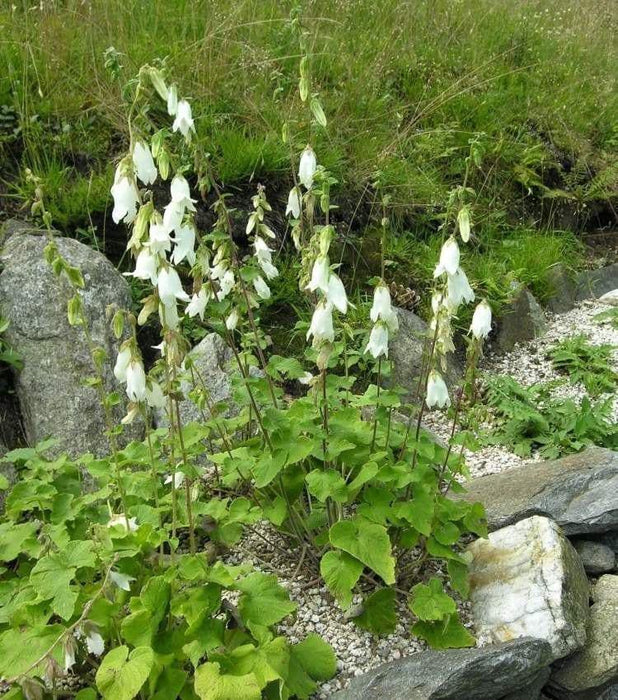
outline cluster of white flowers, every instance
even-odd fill
[[[129,340],[122,345],[114,367],[114,374],[117,380],[125,385],[127,395],[134,404],[145,402],[153,408],[161,408],[166,404],[162,389],[158,383],[146,375],[141,357],[135,347],[133,341]]]
[[[395,333],[398,329],[398,320],[396,312],[392,307],[390,292],[384,281],[380,280],[374,291],[374,295],[373,304],[370,313],[371,320],[374,324],[370,336],[369,341],[365,349],[365,353],[369,352],[375,360],[383,356],[388,358],[388,353],[389,333]]]
[[[312,344],[315,348],[334,341],[333,309],[337,309],[341,314],[346,314],[348,309],[348,300],[344,285],[339,277],[331,268],[328,252],[334,232],[332,226],[324,226],[319,233],[319,252],[313,263],[311,277],[305,289],[318,294],[319,300],[315,308],[307,335],[307,340],[313,336]]]
[[[454,351],[452,321],[461,305],[474,301],[475,295],[464,271],[460,265],[460,250],[455,236],[450,236],[441,248],[439,261],[434,272],[434,278],[439,280],[440,286],[434,293],[432,300],[433,317],[429,328],[433,336],[433,352],[436,363],[444,370],[446,366],[446,357],[448,353]],[[427,383],[426,404],[429,408],[438,407],[443,408],[449,406],[451,402],[446,384],[438,369],[434,366],[430,370]],[[470,332],[478,342],[487,337],[491,329],[491,308],[486,300],[482,300],[475,309]],[[458,227],[464,243],[468,241],[470,236],[469,208],[465,207],[458,215]]]

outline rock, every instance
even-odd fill
[[[618,288],[610,291],[602,295],[599,299],[599,301],[610,306],[618,307]]]
[[[51,436],[58,440],[58,451],[65,451],[74,456],[90,451],[99,456],[109,451],[104,415],[96,389],[84,385],[85,380],[94,374],[91,356],[83,329],[69,326],[67,318],[67,302],[73,292],[67,281],[55,277],[42,254],[48,241],[46,233],[14,221],[5,226],[5,242],[1,259],[5,267],[0,275],[0,311],[11,322],[5,334],[8,343],[23,360],[23,369],[15,376],[15,385],[28,441],[33,444]],[[128,308],[131,300],[128,284],[104,256],[75,240],[57,236],[55,240],[62,256],[83,272],[85,287],[81,294],[90,325],[90,332],[94,345],[102,347],[108,356],[104,366],[105,390],[119,390],[112,371],[118,344],[111,331],[106,311],[108,305]],[[119,420],[126,412],[122,405],[117,407],[115,419]]]
[[[544,313],[537,301],[527,288],[519,283],[513,282],[511,286],[511,300],[501,317],[497,336],[495,342],[498,349],[503,352],[508,352],[518,343],[534,339],[544,334],[547,327]]]
[[[530,636],[546,640],[552,648],[553,659],[561,658],[582,647],[586,640],[586,625],[588,614],[589,585],[580,559],[556,523],[546,517],[534,516],[490,534],[488,539],[480,539],[470,544],[467,551],[472,558],[470,566],[470,597],[472,618],[480,641],[505,641]]]
[[[592,298],[598,298],[618,287],[618,262],[608,266],[594,270],[584,271],[578,276],[577,283],[577,300],[582,300]]]
[[[470,649],[454,649],[442,651],[425,651],[379,666],[352,680],[348,688],[332,696],[332,700],[427,700],[497,700],[523,687],[551,661],[551,649],[547,643],[536,639],[519,639],[505,643]]]
[[[192,422],[208,420],[211,415],[208,407],[221,402],[226,402],[228,408],[223,412],[226,416],[237,415],[238,407],[233,403],[232,398],[233,389],[232,380],[235,375],[240,376],[232,350],[218,334],[212,333],[203,338],[189,353],[192,368],[186,370],[181,377],[181,391],[185,397],[180,403],[179,408],[182,425]],[[209,402],[201,409],[188,395],[195,387],[204,388],[208,391]],[[166,419],[163,412],[158,412],[157,417],[157,425],[166,425]],[[253,376],[263,376],[262,371],[254,367],[250,367],[249,374]]]
[[[592,588],[591,593],[591,597],[594,603],[599,603],[607,601],[614,601],[618,600],[618,576],[608,574],[600,577],[597,582]]]
[[[501,700],[539,700],[541,697],[541,691],[549,679],[551,672],[549,668],[542,668],[528,685],[501,698]]]
[[[0,477],[4,477],[7,481],[9,490],[14,485],[17,480],[17,474],[14,465],[0,462]],[[0,489],[0,516],[4,511],[4,503],[8,490]],[[0,459],[4,457],[8,451],[6,447],[0,442]]]
[[[428,325],[412,312],[401,308],[396,308],[399,324],[399,331],[391,337],[389,344],[389,359],[393,361],[390,382],[393,386],[400,386],[407,390],[406,399],[410,400],[417,396],[418,382],[423,362],[423,354],[428,331]],[[443,375],[449,387],[455,386],[461,378],[462,372],[460,364],[452,354],[449,357],[448,371]]]
[[[574,277],[568,269],[560,263],[559,263],[549,269],[547,273],[547,281],[551,290],[550,294],[545,303],[551,312],[558,313],[563,313],[572,309],[575,305],[577,291],[576,284]]]
[[[573,544],[581,559],[586,572],[592,575],[604,574],[613,570],[615,566],[615,553],[611,548],[601,542],[586,540],[575,540]]]
[[[574,694],[577,699],[598,697],[603,692],[609,690],[608,685],[618,685],[618,647],[615,636],[618,625],[618,576],[602,576],[601,581],[606,578],[614,579],[608,586],[601,585],[602,595],[597,591],[594,604],[590,607],[590,615],[587,627],[587,641],[585,647],[564,661],[552,672],[551,683],[552,687]]]
[[[461,497],[472,502],[480,501],[484,504],[490,531],[500,528],[536,514],[549,516],[560,524],[567,535],[601,533],[618,528],[618,452],[602,448],[594,447],[557,460],[533,462],[499,473],[472,479],[468,484],[467,493]]]

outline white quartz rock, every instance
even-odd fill
[[[581,562],[573,547],[553,520],[539,516],[534,516],[489,534],[489,539],[476,540],[467,548],[472,557],[470,571],[472,616],[481,642],[500,642],[527,636],[546,640],[551,646],[555,659],[561,658],[582,647],[586,640],[586,627],[589,611],[588,605],[589,585]]]

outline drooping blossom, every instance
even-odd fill
[[[177,88],[175,84],[173,84],[168,88],[167,99],[167,111],[170,116],[175,116],[177,112],[178,104]]]
[[[285,212],[286,216],[291,214],[294,219],[299,219],[301,214],[301,195],[297,187],[293,187],[289,193]]]
[[[130,582],[135,581],[135,577],[130,576],[126,574],[112,570],[109,575],[112,582],[119,588],[126,591],[130,591]]]
[[[328,291],[328,286],[330,274],[331,274],[328,257],[324,255],[319,255],[314,262],[312,270],[311,279],[305,288],[312,291],[321,290],[325,295]]]
[[[261,276],[253,278],[253,285],[258,296],[264,299],[270,298],[271,294],[270,289],[267,284]]]
[[[186,312],[189,317],[193,317],[198,315],[203,322],[206,307],[211,297],[210,291],[204,285],[197,294],[193,294],[189,303],[186,308]]]
[[[139,202],[139,194],[136,187],[135,182],[125,175],[119,175],[117,170],[115,182],[111,189],[111,193],[114,200],[114,205],[112,213],[112,219],[117,224],[123,221],[128,224],[133,222],[137,213],[137,206]]]
[[[436,406],[440,408],[448,407],[451,402],[446,384],[440,373],[433,369],[429,374],[427,388],[426,403],[429,408]]]
[[[190,298],[183,288],[179,275],[173,267],[169,266],[164,266],[159,272],[157,283],[159,297],[163,304],[168,305],[175,304],[176,299],[187,302],[189,302]]]
[[[369,341],[363,353],[369,352],[375,360],[381,356],[388,357],[388,347],[389,335],[388,328],[384,322],[378,321],[373,327],[370,336]]]
[[[193,225],[182,225],[176,229],[176,234],[173,240],[175,244],[171,259],[174,264],[180,264],[185,258],[190,265],[194,265],[196,260],[195,245],[196,234]]]
[[[192,117],[192,112],[190,104],[185,100],[180,100],[177,104],[174,123],[173,121],[172,131],[175,132],[179,130],[184,137],[189,141],[191,136],[191,132],[195,132],[194,121]]]
[[[330,272],[327,285],[326,296],[327,301],[330,303],[342,313],[346,315],[348,304],[347,295],[342,281],[335,273]]]
[[[441,250],[439,262],[434,272],[434,277],[437,277],[446,272],[452,275],[456,273],[459,267],[460,259],[460,254],[459,247],[455,238],[452,235],[443,245]]]
[[[476,339],[483,339],[487,337],[491,331],[492,317],[492,313],[490,305],[484,298],[476,307],[473,316],[470,331]]]
[[[154,183],[158,174],[150,149],[142,142],[137,142],[134,146],[132,156],[133,162],[137,176],[146,186]]]
[[[111,515],[109,521],[108,519],[107,527],[111,527],[120,526],[127,530],[127,520],[124,513],[120,513]],[[138,529],[137,521],[138,520],[134,517],[128,519],[129,531],[133,532]]]
[[[314,175],[317,169],[317,162],[315,154],[311,147],[307,145],[301,156],[299,166],[298,177],[301,183],[308,189],[312,187]]]
[[[474,292],[471,287],[465,273],[461,267],[453,274],[447,273],[447,303],[451,309],[455,312],[462,302],[469,303],[473,301],[475,297]]]
[[[307,340],[313,336],[314,344],[318,344],[322,342],[333,342],[334,338],[334,331],[332,313],[332,305],[325,301],[321,301],[316,307],[314,311],[309,329],[307,333]]]
[[[132,359],[129,363],[126,370],[126,391],[130,400],[136,402],[142,402],[146,397],[146,378],[144,368],[141,362],[136,359]]]

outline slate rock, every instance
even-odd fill
[[[392,372],[388,383],[394,386],[399,386],[407,390],[406,399],[411,401],[417,394],[418,382],[423,362],[423,355],[428,332],[428,324],[411,311],[396,307],[399,324],[398,332],[390,337],[389,344],[389,358],[392,362]],[[443,376],[448,386],[453,387],[459,382],[462,376],[461,365],[455,356],[451,353],[448,358],[448,368]]]
[[[552,688],[557,688],[563,691],[565,697],[586,700],[599,697],[618,685],[618,644],[616,644],[616,631],[618,627],[618,576],[603,576],[600,580],[611,579],[608,585],[602,584],[595,596],[595,601],[590,610],[590,615],[587,627],[587,641],[585,646],[579,651],[563,661],[552,673],[551,682]]]
[[[479,539],[469,545],[466,551],[472,559],[470,566],[470,598],[472,618],[480,641],[496,642],[531,636],[546,640],[551,646],[554,660],[565,656],[582,647],[586,640],[586,626],[588,615],[589,585],[581,561],[573,547],[555,522],[545,517],[534,516],[489,534],[489,539]]]
[[[515,345],[541,336],[547,331],[547,326],[544,312],[534,297],[525,286],[517,282],[513,282],[511,286],[511,300],[505,308],[499,321],[499,329],[495,341],[495,345],[500,351],[505,352],[512,350]]]
[[[588,574],[595,575],[603,574],[611,571],[615,568],[616,558],[614,551],[609,547],[601,542],[586,540],[575,540],[573,544],[581,559],[585,569]]]
[[[541,697],[541,691],[546,684],[550,677],[551,671],[549,667],[540,670],[534,678],[527,685],[516,691],[505,696],[500,700],[539,700]]]
[[[499,473],[473,479],[468,483],[467,492],[462,498],[474,502],[481,501],[485,507],[489,529],[495,530],[536,514],[549,516],[559,523],[567,535],[598,533],[618,529],[618,452],[603,448],[594,447],[556,460],[526,463],[522,466]]]
[[[546,301],[547,308],[554,313],[564,313],[574,308],[577,294],[577,288],[574,276],[563,264],[560,263],[550,268],[547,273],[547,281],[550,288],[550,293]]]
[[[618,288],[618,263],[614,263],[608,266],[594,270],[590,270],[580,273],[577,280],[577,300],[582,300],[592,298],[598,298],[611,291]]]
[[[551,660],[551,648],[545,641],[527,638],[473,649],[429,650],[379,666],[352,680],[348,688],[331,696],[333,700],[498,700],[527,685]]]
[[[23,360],[23,369],[15,375],[15,387],[20,406],[27,439],[32,444],[51,436],[59,440],[58,451],[65,451],[74,456],[90,451],[99,456],[109,452],[104,415],[96,389],[84,385],[84,381],[94,374],[90,352],[83,329],[69,326],[67,318],[67,302],[73,293],[68,281],[56,278],[42,254],[49,240],[45,232],[33,229],[30,225],[12,221],[4,229],[4,243],[1,260],[5,268],[0,275],[0,312],[11,322],[5,334],[8,342]],[[105,350],[108,356],[104,368],[105,390],[110,391],[120,389],[113,375],[113,367],[119,346],[110,328],[106,310],[108,306],[129,308],[131,301],[128,285],[123,277],[103,255],[75,240],[55,236],[55,241],[62,256],[83,272],[85,287],[81,294],[88,319],[93,343]],[[119,405],[114,419],[119,421],[125,413],[125,405]]]

